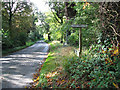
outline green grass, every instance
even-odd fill
[[[76,58],[77,57],[74,52],[74,48],[76,47],[67,46],[69,47],[63,47],[63,45],[59,42],[49,42],[50,46],[50,51],[48,55],[48,57],[44,63],[43,67],[42,68],[40,73],[43,74],[48,74],[46,73],[54,71],[57,67],[63,67],[63,69],[66,63],[67,63],[69,59],[74,58]],[[89,53],[87,52],[89,51],[85,49],[87,48],[84,48],[82,53],[85,54]]]
[[[27,44],[26,45],[13,48],[5,50],[2,50],[2,56],[5,56],[10,54],[11,53],[21,50],[30,46],[36,43],[36,40],[35,42],[29,41],[25,43]]]
[[[50,71],[54,70],[55,66],[56,68],[54,60],[55,57],[54,57],[49,54],[49,55],[45,62],[43,67],[42,68],[41,72],[42,74],[46,74],[48,72],[52,72]]]
[[[55,57],[54,53],[59,51],[58,50],[57,48],[61,48],[62,46],[63,45],[59,43],[53,44],[51,42],[49,43],[50,45],[50,51],[48,55],[48,57],[45,62],[41,70],[41,73],[44,74],[45,74],[52,71],[56,68],[57,63],[55,62],[56,56]],[[59,65],[58,64],[58,66],[59,66]]]
[[[53,72],[57,72],[57,69],[62,68],[63,70],[67,61],[68,60],[70,60],[68,59],[76,55],[74,53],[73,47],[69,46],[67,47],[63,47],[63,45],[59,42],[51,42],[49,43],[50,45],[50,51],[48,55],[48,57],[44,63],[42,68],[40,72],[40,76],[39,83],[37,86],[37,87],[41,87],[41,84],[44,83],[43,87],[44,86],[48,85],[47,84],[47,80],[46,77],[50,72],[52,75]],[[50,77],[55,79],[59,77],[56,75],[52,77]]]

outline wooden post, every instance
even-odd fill
[[[89,25],[71,25],[71,27],[76,28],[80,28],[79,31],[79,51],[76,51],[75,49],[75,53],[77,53],[77,56],[81,57],[80,56],[82,52],[82,30],[80,29],[87,27]],[[77,52],[79,52],[79,56],[78,54]]]
[[[79,32],[79,57],[81,55],[82,51],[82,32],[80,27]]]
[[[65,45],[67,45],[68,41],[67,43],[68,40],[67,30],[68,31],[66,28],[66,41]]]

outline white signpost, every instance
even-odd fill
[[[80,28],[79,31],[79,51],[77,50],[75,50],[75,55],[76,53],[78,57],[80,57],[82,50],[82,30],[80,29],[87,27],[89,25],[85,25],[83,24],[81,25],[71,25],[71,27],[76,28]]]

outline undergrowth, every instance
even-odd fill
[[[66,66],[66,71],[71,78],[72,76],[73,81],[70,85],[71,87],[76,88],[78,87],[83,88],[119,88],[120,84],[120,77],[119,79],[120,71],[120,55],[118,51],[118,47],[114,47],[108,48],[105,50],[105,48],[99,49],[103,46],[99,45],[98,46],[94,46],[89,52],[89,54],[85,54],[80,58],[73,59],[75,58],[70,59]]]
[[[35,44],[36,40],[35,42],[28,41],[27,43],[26,41],[26,45],[17,47],[11,48],[4,50],[2,50],[2,56],[4,56],[9,55],[9,54],[20,50],[30,46],[34,44]]]
[[[120,77],[119,79],[120,71],[120,60],[119,47],[109,47],[105,48],[105,47],[100,45],[92,46],[89,50],[85,50],[84,48],[81,58],[78,57],[74,54],[73,49],[75,48],[68,46],[69,47],[64,47],[59,43],[52,42],[51,44],[50,42],[51,48],[51,49],[47,59],[40,70],[39,74],[37,79],[35,79],[35,83],[33,86],[33,87],[37,87],[42,88],[40,87],[57,88],[119,88],[120,86]]]

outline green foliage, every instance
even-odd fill
[[[48,40],[44,40],[44,42],[49,43],[49,41]]]
[[[54,16],[54,20],[59,23],[62,24],[63,24],[63,22],[64,10],[65,6],[63,2],[50,2],[48,3],[51,9],[52,13]]]
[[[86,24],[89,26],[86,28],[82,28],[82,42],[83,46],[89,47],[90,45],[96,42],[97,38],[100,33],[99,26],[98,28],[99,22],[99,18],[94,18],[98,16],[96,15],[100,13],[97,13],[99,9],[98,5],[97,3],[93,4],[95,3],[84,3],[80,2],[75,4],[77,5],[74,7],[77,11],[77,14],[73,22],[73,24]],[[78,35],[78,31],[76,28],[75,31],[76,33],[77,31],[76,35]]]
[[[8,31],[6,31],[2,30],[2,47],[3,49],[12,48],[14,46],[13,43],[10,38],[9,35]]]
[[[100,12],[99,10],[100,14],[100,16],[99,17],[101,22],[99,26],[101,27],[102,35],[101,39],[102,43],[107,45],[107,44],[103,42],[106,41],[109,43],[113,42],[111,43],[117,45],[119,42],[120,44],[120,37],[119,26],[120,22],[119,19],[120,11],[119,13],[120,3],[118,2],[111,2],[109,3],[103,3],[99,4],[100,8]]]
[[[27,40],[26,45],[22,46],[24,45],[20,46],[16,47],[18,46],[11,48],[12,47],[8,47],[7,50],[5,45],[4,47],[6,48],[3,48],[2,55],[5,56],[3,55],[8,55],[13,52],[18,51],[25,48],[34,44],[35,42],[28,41]],[[13,44],[12,43],[12,45],[13,45]],[[9,48],[11,49],[8,49]]]
[[[75,46],[79,45],[78,42],[79,44],[79,39],[78,35],[75,34],[77,33],[72,33],[68,38],[68,43],[70,43],[70,45],[74,45]]]
[[[82,40],[83,46],[89,47],[91,44],[95,43],[95,40],[96,42],[98,36],[100,33],[100,31],[98,25],[100,20],[98,19],[100,18],[94,18],[100,13],[96,14],[98,12],[99,8],[98,4],[97,3],[93,4],[95,3],[89,3],[83,10],[83,8],[86,4],[87,3],[78,2],[80,3],[75,3],[75,5],[73,6],[68,5],[68,7],[70,7],[74,8],[77,12],[75,17],[73,18],[71,18],[68,20],[67,21],[65,17],[62,18],[62,24],[59,24],[56,20],[55,15],[54,17],[55,11],[52,17],[52,15],[48,15],[51,16],[51,20],[50,22],[50,18],[49,18],[45,20],[49,21],[50,27],[51,37],[53,37],[53,40],[60,40],[64,42],[65,40],[66,42],[66,34],[67,32],[68,39],[69,40],[67,40],[70,45],[73,45],[78,46],[78,41],[79,43],[78,37],[79,33],[78,35],[78,27],[77,29],[75,28],[71,28],[71,25],[74,24],[88,24],[88,28],[83,28],[82,31]],[[59,7],[55,5],[59,4],[61,5],[61,3],[54,3],[50,3],[51,6],[52,4],[56,7],[52,9],[54,9]],[[70,3],[71,5],[73,4],[71,3]],[[64,7],[64,2],[63,5]],[[62,13],[65,11],[61,12]],[[60,7],[60,8],[61,8],[63,7]]]
[[[2,46],[3,50],[10,48],[12,48],[25,45],[27,40],[28,40],[27,37],[27,35],[23,32],[19,32],[21,33],[17,34],[17,36],[13,38],[10,38],[9,33],[10,32],[2,30]]]
[[[108,59],[109,52],[107,53],[103,53],[101,49],[101,52],[100,49],[101,45],[98,45],[94,47],[89,51],[89,54],[82,55],[81,58],[70,58],[72,59],[68,60],[68,64],[65,64],[65,71],[73,77],[70,79],[74,79],[76,83],[73,82],[71,85],[73,87],[78,86],[76,85],[81,85],[82,88],[88,87],[89,88],[111,88],[115,87],[112,85],[117,84],[119,84],[120,79],[117,77],[120,75],[119,68],[120,61],[119,60],[119,56],[120,54],[114,55],[114,59],[111,59],[111,62],[106,63],[107,57]],[[114,50],[111,54],[111,55],[115,54],[115,48]],[[110,58],[112,58],[111,56]]]
[[[3,6],[2,13],[2,39],[3,37],[2,42],[3,42],[2,45],[3,50],[12,49],[16,47],[23,46],[27,44],[25,43],[29,40],[35,41],[41,38],[43,36],[41,35],[40,34],[38,28],[36,28],[37,17],[38,17],[36,13],[37,13],[33,8],[35,7],[29,2],[18,2],[18,0],[15,1],[9,2],[2,2],[2,8]]]
[[[18,45],[25,45],[28,39],[27,36],[27,34],[23,32],[20,32],[18,37],[18,41],[20,41],[20,44]]]
[[[31,41],[35,41],[36,40],[35,33],[36,32],[31,31],[28,36]]]

